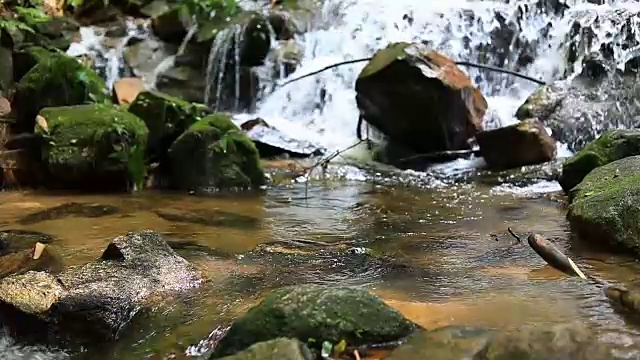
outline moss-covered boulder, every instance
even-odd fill
[[[41,46],[29,46],[17,51],[14,51],[12,55],[14,64],[13,69],[13,74],[15,81],[19,81],[35,66],[41,61],[48,59],[53,52]]]
[[[259,154],[253,142],[231,121],[229,116],[224,114],[212,114],[194,124],[174,142],[169,151],[171,174],[171,183],[175,188],[189,190],[220,190],[257,188],[265,183],[265,176],[259,161]]]
[[[16,88],[13,101],[13,107],[16,112],[16,127],[18,132],[31,132],[34,128],[36,116],[40,110],[46,107],[77,105],[94,102],[103,103],[109,102],[110,97],[104,81],[93,71],[73,58],[60,53],[53,53],[49,56],[45,57],[22,78]]]
[[[363,289],[339,287],[326,287],[315,285],[303,285],[283,288],[274,291],[265,297],[262,302],[251,309],[234,323],[215,351],[212,358],[216,358],[237,352],[255,343],[281,337],[296,338],[318,349],[325,340],[335,344],[343,340],[350,346],[368,345],[399,340],[411,334],[417,326],[402,316],[399,312],[385,304],[382,300]]]
[[[311,360],[315,359],[311,351],[302,343],[298,340],[294,339],[280,338],[254,344],[245,350],[233,355],[223,358],[223,360]]]
[[[163,159],[172,143],[185,131],[193,124],[200,120],[210,112],[204,105],[190,103],[163,93],[152,91],[146,91],[140,93],[129,107],[128,111],[142,119],[149,129],[148,146],[148,155],[152,158],[158,158]]]
[[[572,189],[569,194],[570,205],[567,216],[572,228],[584,239],[607,243],[615,247],[628,250],[640,256],[640,195],[640,156],[633,156],[618,160],[592,170],[581,183]]]
[[[582,181],[586,175],[594,169],[612,162],[629,156],[640,155],[640,130],[634,129],[632,130],[618,130],[608,131],[582,149],[564,163],[559,182],[563,189],[568,192]]]
[[[39,113],[46,121],[46,130],[39,124],[35,131],[46,139],[42,155],[49,174],[47,185],[62,188],[102,190],[121,190],[129,187],[132,181],[139,184],[140,178],[144,178],[144,152],[148,131],[143,121],[134,115],[112,105],[90,104],[77,106],[46,108]]]

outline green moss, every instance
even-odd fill
[[[582,181],[584,177],[594,169],[625,157],[636,155],[640,155],[640,130],[615,130],[604,133],[597,139],[593,141],[563,164],[562,174],[559,181],[563,189],[568,192]]]
[[[16,89],[13,102],[16,113],[19,130],[27,132],[33,130],[35,117],[42,108],[49,107],[77,105],[94,102],[101,103],[110,103],[110,97],[103,80],[90,69],[73,58],[60,53],[51,53],[48,57],[41,52],[36,52],[40,57],[40,62],[27,73],[20,81]]]
[[[275,290],[265,297],[260,304],[252,308],[243,316],[234,322],[228,333],[220,342],[214,354],[214,358],[237,352],[255,343],[281,337],[297,338],[315,348],[319,348],[324,340],[335,344],[344,339],[349,346],[367,345],[398,340],[410,334],[416,326],[394,309],[386,305],[382,300],[362,289],[338,287],[325,287],[313,285],[303,285]]]
[[[169,151],[172,175],[172,183],[178,188],[190,190],[199,189],[209,189],[254,188],[264,184],[264,173],[260,165],[259,154],[254,144],[230,119],[228,115],[222,114],[212,114],[194,124],[174,142]]]
[[[77,184],[88,178],[98,178],[103,175],[107,178],[114,173],[125,179],[130,179],[137,174],[131,174],[129,152],[132,149],[138,148],[145,149],[148,131],[143,121],[131,114],[111,105],[95,104],[49,108],[43,109],[40,114],[47,120],[48,132],[37,125],[35,132],[43,136],[48,141],[43,151],[43,159],[49,171],[55,182]]]
[[[400,42],[396,43],[393,43],[387,46],[387,47],[376,52],[373,57],[360,73],[359,78],[362,78],[370,76],[385,68],[393,62],[397,60],[401,60],[407,56],[406,49],[412,44],[404,42]]]
[[[129,106],[128,111],[142,119],[149,130],[148,149],[150,157],[155,157],[164,158],[168,149],[175,140],[188,128],[193,124],[200,120],[210,112],[204,105],[190,103],[175,97],[160,92],[152,91],[147,91],[139,94],[133,103]]]
[[[629,250],[637,255],[640,255],[640,224],[638,220],[640,216],[640,156],[633,156],[617,160],[593,170],[588,174],[580,184],[572,189],[569,195],[571,203],[567,217],[575,231],[584,238],[610,244],[617,248]]]

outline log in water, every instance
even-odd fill
[[[586,280],[587,278],[584,273],[580,270],[570,258],[565,255],[551,242],[539,234],[532,233],[528,236],[527,240],[529,244],[539,256],[543,258],[550,266],[569,275],[579,277]]]

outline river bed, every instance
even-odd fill
[[[0,192],[0,230],[19,229],[42,232],[55,237],[50,246],[67,266],[85,263],[98,257],[111,239],[129,231],[152,229],[172,240],[179,253],[205,271],[210,280],[206,287],[180,303],[162,308],[152,317],[139,320],[122,342],[99,349],[88,349],[72,357],[94,358],[98,350],[102,359],[185,358],[187,348],[206,338],[218,326],[224,326],[254,303],[267,291],[284,285],[313,282],[331,285],[362,286],[379,295],[409,318],[428,329],[451,324],[474,325],[506,329],[526,324],[549,324],[576,321],[589,324],[604,341],[613,343],[627,357],[634,358],[640,352],[638,327],[627,322],[611,308],[599,286],[566,276],[550,268],[526,245],[515,244],[506,231],[508,226],[518,233],[537,232],[555,241],[585,272],[613,282],[627,283],[634,280],[640,266],[629,259],[601,251],[571,238],[565,218],[564,204],[554,196],[544,195],[526,197],[496,192],[480,185],[461,185],[438,189],[334,181],[309,185],[299,184],[275,187],[259,195],[215,197],[198,197],[171,193],[145,192],[134,195],[84,195],[29,192]],[[72,216],[26,222],[24,216],[67,203],[100,204],[109,209],[105,216],[93,217]],[[328,244],[313,248],[308,257],[283,256],[253,257],[245,255],[258,245],[275,241],[294,242],[302,249],[309,241]],[[349,242],[356,249],[368,249],[375,254],[389,256],[398,267],[381,262],[363,260],[356,251],[353,256],[330,257],[331,243]],[[45,358],[68,357],[64,353],[20,347],[6,337],[0,343],[2,358],[25,358],[20,351],[35,351]]]

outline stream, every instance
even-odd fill
[[[3,229],[19,229],[42,232],[54,237],[50,247],[63,258],[64,265],[80,264],[98,257],[110,239],[128,231],[154,229],[173,241],[181,241],[189,245],[176,248],[179,253],[202,269],[211,280],[206,287],[185,301],[168,307],[152,318],[136,322],[130,335],[107,349],[85,349],[86,358],[94,358],[98,350],[102,359],[185,358],[185,349],[207,338],[214,328],[223,327],[257,301],[265,291],[286,285],[310,282],[331,285],[362,286],[375,293],[412,320],[429,329],[450,324],[486,326],[503,329],[529,324],[548,324],[578,321],[590,325],[603,341],[613,343],[625,358],[636,358],[640,352],[640,331],[614,312],[598,286],[562,274],[550,268],[527,245],[514,245],[505,228],[512,227],[517,233],[538,232],[550,238],[586,272],[613,282],[627,282],[635,278],[640,266],[626,258],[583,247],[570,239],[562,203],[548,197],[535,198],[497,194],[487,187],[461,186],[438,191],[360,182],[330,182],[312,185],[306,191],[302,184],[271,189],[261,196],[205,198],[153,192],[124,196],[63,195],[13,192],[0,194],[0,224]],[[30,221],[25,226],[24,216],[70,202],[108,206],[110,210],[106,216],[90,217],[58,215]],[[268,258],[244,256],[259,244],[285,240],[330,243],[307,257],[275,249]],[[65,353],[13,345],[5,339],[0,344],[0,351],[6,359],[20,358],[49,359],[66,358]],[[354,254],[332,258],[322,253],[331,249],[331,244],[350,241],[355,248],[390,256],[399,268]],[[189,222],[190,215],[212,213],[224,215],[208,224],[201,221]],[[166,220],[157,215],[162,213],[183,214],[185,221]],[[302,255],[306,246],[302,243],[298,248]],[[206,341],[199,348],[207,350]]]

